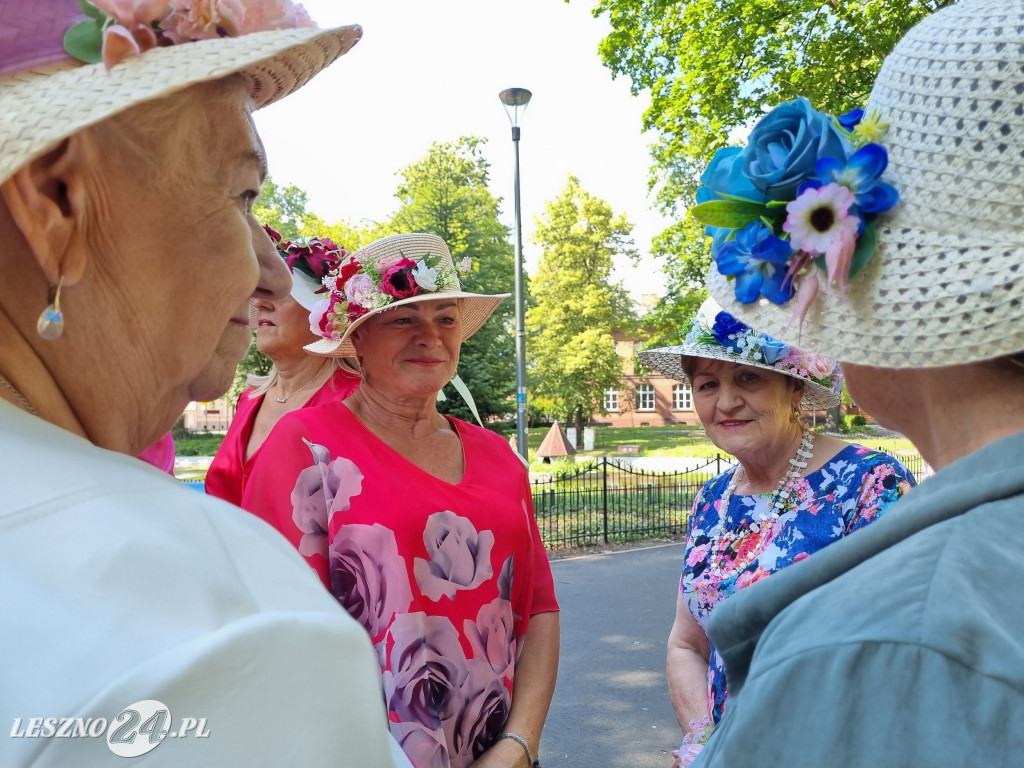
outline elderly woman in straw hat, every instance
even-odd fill
[[[103,765],[157,750],[160,765],[391,765],[405,758],[391,752],[372,649],[363,632],[310,578],[307,567],[276,533],[233,506],[194,493],[135,457],[167,431],[188,400],[210,400],[224,392],[249,341],[249,299],[281,300],[288,292],[288,273],[251,211],[265,171],[264,153],[249,113],[296,90],[359,41],[359,27],[317,30],[297,5],[249,0],[207,5],[205,16],[184,2],[82,2],[74,0],[8,0],[0,5],[0,488],[2,613],[0,721],[14,725],[0,745],[0,764]],[[337,651],[332,664],[318,667],[293,663],[329,647]]]
[[[695,500],[690,518],[675,619],[668,643],[667,670],[671,701],[686,736],[679,754],[684,766],[689,764],[722,716],[727,696],[726,669],[719,653],[706,634],[707,620],[726,598],[870,523],[915,483],[904,465],[885,454],[810,431],[801,423],[800,410],[838,406],[842,378],[836,361],[805,352],[767,336],[739,322],[710,299],[699,309],[683,345],[642,351],[641,361],[665,375],[691,384],[696,410],[709,438],[717,447],[735,456],[739,464],[707,482]]]
[[[325,281],[331,293],[310,316],[325,337],[308,348],[321,355],[357,357],[364,380],[346,401],[298,411],[284,417],[266,442],[246,489],[243,505],[282,531],[320,574],[325,586],[367,631],[376,646],[392,733],[418,768],[533,765],[554,685],[558,656],[558,611],[549,564],[536,526],[526,469],[504,440],[493,432],[437,413],[436,394],[455,375],[461,344],[481,327],[503,297],[463,293],[447,246],[441,238],[427,234],[400,234],[379,239],[345,259]]]
[[[1024,623],[1020,594],[1024,573],[1024,236],[1020,223],[1024,210],[1024,3],[1019,0],[963,0],[932,15],[909,32],[886,59],[865,109],[837,123],[811,118],[863,147],[866,140],[879,146],[869,167],[845,153],[821,155],[831,196],[856,197],[857,207],[831,209],[836,222],[856,237],[851,260],[823,205],[800,199],[812,185],[788,202],[789,249],[777,266],[793,276],[797,298],[778,304],[737,298],[719,259],[709,274],[710,289],[729,309],[763,329],[841,358],[852,395],[883,424],[906,433],[937,472],[869,529],[766,584],[764,590],[729,601],[712,620],[709,634],[724,655],[732,686],[729,710],[701,765],[884,765],[917,766],[1017,765],[1024,753]],[[773,139],[770,113],[768,131],[755,129],[743,154],[755,159],[760,147],[775,140],[778,171],[806,182],[806,169],[793,162],[795,146]],[[834,252],[830,274],[822,272],[803,242],[792,238],[806,212],[822,238],[818,252]],[[897,195],[899,206],[872,214],[873,201]],[[829,291],[814,289],[827,281],[838,284]]]
[[[326,358],[308,353],[303,347],[318,340],[309,326],[309,314],[325,292],[321,279],[347,255],[346,251],[328,238],[311,238],[302,242],[282,241],[281,235],[271,228],[264,226],[292,273],[292,287],[289,295],[280,301],[256,298],[251,305],[251,320],[256,326],[256,348],[273,362],[267,375],[248,377],[248,388],[241,394],[231,426],[209,468],[205,481],[205,492],[235,504],[241,504],[244,487],[266,438],[283,415],[299,408],[315,406],[348,397],[360,384],[358,373],[342,358]]]

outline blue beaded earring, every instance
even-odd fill
[[[60,294],[63,282],[63,277],[61,277],[56,287],[50,285],[48,298],[50,303],[42,312],[37,322],[37,333],[43,338],[50,341],[58,339],[62,335],[64,328],[63,314],[60,308]]]

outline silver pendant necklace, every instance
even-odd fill
[[[315,376],[293,392],[284,397],[280,396],[275,396],[276,402],[283,404],[296,395],[304,390],[320,377],[322,369],[316,373]]]

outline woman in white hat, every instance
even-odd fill
[[[208,3],[47,0],[7,0],[0,5],[0,460],[0,603],[5,629],[0,640],[0,721],[17,726],[0,744],[2,765],[114,765],[149,752],[159,765],[394,765],[371,647],[362,630],[309,578],[308,568],[278,536],[237,508],[191,491],[135,457],[167,431],[189,400],[210,400],[224,393],[249,342],[248,306],[251,299],[281,300],[288,293],[288,273],[251,210],[267,168],[250,113],[296,90],[359,41],[359,27],[319,30],[288,0]],[[295,664],[326,649],[337,651],[330,666]]]
[[[731,695],[728,712],[700,765],[978,766],[1019,764],[1024,753],[1024,618],[1020,593],[1024,575],[1024,233],[1024,3],[1019,0],[963,0],[939,11],[908,32],[885,61],[869,99],[865,122],[889,157],[870,174],[834,176],[830,181],[860,195],[862,181],[879,173],[899,196],[899,206],[874,218],[858,204],[851,231],[858,236],[852,261],[835,260],[832,277],[846,289],[814,292],[814,283],[830,280],[796,243],[780,266],[795,276],[796,302],[742,304],[716,266],[709,275],[710,292],[740,317],[773,334],[840,357],[852,396],[884,425],[907,434],[936,473],[867,530],[815,557],[807,568],[789,570],[754,593],[728,602],[711,621],[710,632],[730,671]],[[775,144],[779,169],[794,168],[784,142]],[[819,250],[845,251],[826,236]]]
[[[292,273],[292,287],[289,296],[277,301],[260,298],[253,301],[250,318],[256,325],[256,348],[273,362],[267,375],[248,377],[248,388],[240,395],[234,418],[205,478],[205,489],[207,493],[237,505],[241,504],[245,484],[267,436],[283,415],[299,408],[314,406],[348,397],[360,384],[359,374],[341,358],[326,358],[308,353],[304,347],[318,339],[309,326],[309,314],[326,293],[321,280],[348,253],[328,238],[312,238],[303,242],[282,242],[280,233],[264,226]]]
[[[325,336],[307,349],[319,354],[358,358],[363,383],[346,401],[286,414],[266,441],[246,488],[243,505],[279,529],[305,555],[336,599],[362,624],[376,646],[392,733],[418,768],[465,768],[471,765],[530,766],[534,761],[554,686],[558,657],[558,612],[550,568],[534,517],[526,468],[499,434],[437,413],[437,393],[455,375],[461,344],[481,327],[503,297],[462,292],[447,244],[430,234],[400,234],[379,239],[345,259],[324,281],[331,293],[312,313],[311,324]]]
[[[737,459],[738,464],[707,482],[695,500],[690,517],[674,624],[669,639],[666,669],[673,708],[686,736],[679,755],[684,767],[695,757],[725,711],[728,688],[724,660],[706,634],[707,622],[725,599],[874,521],[915,482],[910,472],[898,461],[885,454],[808,430],[801,421],[800,410],[815,410],[838,406],[842,377],[837,362],[784,344],[739,322],[710,299],[702,305],[682,345],[641,351],[642,362],[666,376],[691,384],[695,408],[711,442]]]

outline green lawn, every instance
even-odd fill
[[[591,451],[581,451],[576,455],[581,458],[591,458],[601,456],[619,456],[619,445],[638,445],[638,453],[621,455],[668,456],[711,458],[722,452],[709,441],[700,427],[673,426],[669,427],[601,427],[595,429],[595,449]],[[220,434],[199,433],[174,439],[178,456],[213,456],[223,439]],[[917,453],[911,443],[903,438],[880,438],[870,434],[845,436],[848,441],[862,443],[872,448],[882,448],[891,452]],[[530,430],[528,442],[533,455],[547,432],[547,428],[539,427]]]

